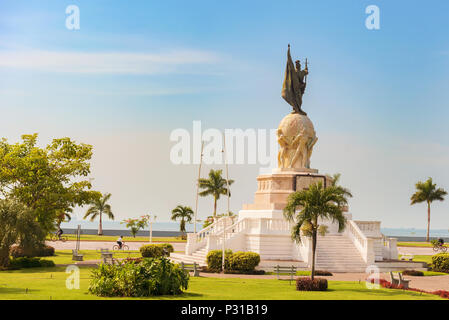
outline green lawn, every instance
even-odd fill
[[[399,242],[398,241],[397,246],[408,247],[433,247],[433,245],[431,243],[427,242]],[[448,243],[443,246],[449,247]]]
[[[442,299],[437,296],[407,291],[391,289],[385,289],[371,290],[366,288],[364,283],[329,281],[329,291],[323,292],[300,292],[295,290],[294,284],[289,285],[289,281],[270,279],[245,279],[229,278],[225,279],[215,278],[192,277],[189,283],[189,288],[183,295],[174,297],[170,296],[164,296],[150,299],[199,299],[228,300],[232,299],[243,300],[265,300],[270,299],[291,300],[314,299],[344,299],[348,300],[367,299],[378,300],[385,299],[389,300],[396,299]],[[111,299],[109,298],[101,298],[87,293],[91,268],[81,268],[80,290],[68,290],[65,285],[67,275],[63,267],[43,269],[28,269],[0,272],[0,299],[69,299],[73,300],[90,299]]]
[[[56,264],[73,264],[72,257],[72,250],[55,250],[55,256],[43,257],[43,259],[52,260]],[[84,261],[91,260],[97,260],[101,259],[101,253],[94,250],[81,250],[80,253],[84,255],[83,259]],[[136,251],[129,251],[125,252],[121,251],[110,251],[114,253],[114,258],[141,257],[140,252]]]
[[[101,236],[95,235],[81,235],[81,241],[111,241],[115,242],[119,236],[109,236],[105,235]],[[153,237],[153,242],[186,242],[186,240],[182,240],[181,237]],[[144,237],[139,236],[135,237],[123,237],[124,242],[149,242],[149,236]],[[76,235],[72,234],[63,234],[68,240],[76,240]],[[49,238],[46,239],[49,240]]]

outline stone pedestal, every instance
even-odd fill
[[[262,211],[269,210],[282,211],[286,205],[288,196],[295,191],[306,189],[312,184],[321,181],[325,186],[331,183],[330,177],[318,173],[318,170],[305,168],[301,169],[293,169],[280,168],[272,170],[274,171],[270,174],[257,176],[258,187],[255,194],[254,203],[243,205],[243,211],[264,210]]]

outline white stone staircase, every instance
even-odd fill
[[[366,266],[367,266],[360,253],[350,238],[343,234],[339,235],[331,235],[319,236],[317,240],[316,261],[316,270],[325,270],[333,272],[365,272]]]
[[[202,249],[195,251],[192,255],[188,255],[179,253],[171,253],[170,256],[170,260],[171,260],[176,263],[182,263],[180,262],[188,263],[192,263],[196,262],[197,263],[201,266],[207,266],[207,260],[206,262],[207,253],[206,248],[202,248]]]

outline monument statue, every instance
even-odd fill
[[[312,153],[313,147],[317,141],[316,134],[312,123],[305,112],[301,109],[302,103],[302,98],[305,91],[308,72],[307,58],[305,67],[302,71],[299,59],[294,67],[290,53],[290,45],[288,45],[287,62],[282,90],[282,98],[293,107],[293,112],[283,118],[277,130],[278,141],[280,148],[278,155],[278,168],[284,168],[299,169],[310,168],[310,158]]]

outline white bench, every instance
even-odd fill
[[[78,252],[77,250],[73,249],[72,252],[72,260],[75,261],[83,261],[83,255],[79,253]]]
[[[195,261],[193,264],[187,264],[183,262],[181,262],[180,265],[182,270],[184,270],[188,272],[193,272],[193,276],[195,277],[199,276],[199,263],[198,265]]]
[[[411,261],[414,259],[414,255],[410,254],[405,254],[407,255],[402,255],[400,258],[400,260]]]
[[[282,274],[286,274],[290,275],[290,282],[292,281],[294,276],[296,275],[297,267],[293,266],[281,266],[277,265],[274,267],[274,271],[275,271],[277,275],[277,279],[279,280],[279,276]]]

